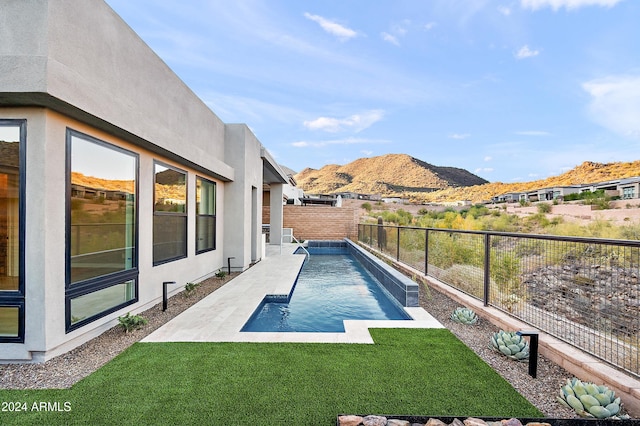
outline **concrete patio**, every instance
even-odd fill
[[[288,295],[293,287],[304,260],[304,255],[293,254],[298,245],[293,244],[283,244],[283,246],[267,245],[267,256],[262,260],[145,338],[142,342],[306,342],[329,343],[374,343],[369,333],[368,328],[443,328],[443,326],[422,308],[416,307],[404,308],[414,321],[372,320],[345,320],[345,333],[241,332],[241,329],[266,295]]]

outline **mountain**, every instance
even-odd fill
[[[340,192],[353,192],[373,194],[394,195],[421,194],[453,187],[464,187],[484,184],[489,182],[461,168],[435,166],[405,154],[389,154],[381,156],[368,158],[362,158],[345,165],[327,165],[319,169],[306,168],[294,176],[299,186],[307,193],[314,194],[326,194]]]
[[[610,180],[640,176],[640,160],[629,162],[617,162],[607,163],[585,162],[560,175],[530,182],[514,183],[505,183],[497,182],[463,188],[450,188],[427,194],[411,194],[416,201],[427,202],[440,202],[466,200],[477,202],[489,200],[494,196],[512,192],[519,192],[552,187],[603,182]]]

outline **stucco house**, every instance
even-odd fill
[[[229,257],[234,270],[243,270],[263,257],[261,227],[264,186],[270,190],[270,227],[273,238],[281,239],[284,185],[289,179],[245,124],[224,124],[103,0],[5,0],[0,13],[0,237],[0,362],[43,361],[69,350],[109,329],[124,313],[142,311],[161,301],[163,281],[175,281],[174,293],[186,283],[204,279],[226,265]]]

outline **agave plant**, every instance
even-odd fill
[[[450,317],[454,322],[471,325],[471,324],[475,324],[478,320],[476,313],[472,310],[468,308],[464,307],[457,307],[452,313]]]
[[[616,398],[614,391],[603,385],[598,385],[588,382],[583,382],[574,377],[571,381],[568,378],[566,384],[561,387],[558,401],[567,407],[574,409],[579,416],[603,419],[613,417],[623,418],[627,416],[619,416],[621,405],[620,397]]]
[[[501,330],[499,332],[495,333],[491,336],[491,347],[495,350],[514,360],[521,361],[529,360],[529,346],[527,342],[524,338],[513,331],[508,332]]]

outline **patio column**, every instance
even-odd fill
[[[283,184],[277,183],[270,183],[270,244],[274,244],[281,245],[282,241],[283,215]]]

